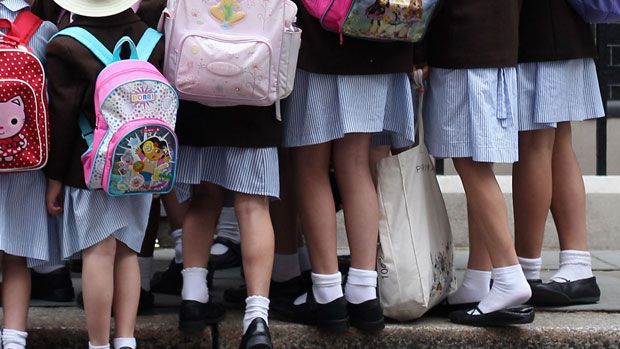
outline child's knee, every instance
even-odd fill
[[[269,213],[269,200],[265,196],[251,195],[237,193],[235,196],[235,209],[236,213],[240,220],[244,219],[243,218],[262,214],[268,217]]]

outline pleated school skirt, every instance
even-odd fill
[[[236,192],[273,198],[278,198],[280,189],[279,175],[278,152],[276,147],[256,148],[216,147],[204,147],[182,146],[179,149],[179,158],[177,180],[177,196],[180,202],[186,201],[189,197],[191,190],[191,185],[196,185],[205,182],[215,184],[231,191]]]
[[[52,217],[48,217],[45,201],[47,182],[45,176],[42,171],[30,171],[28,172],[0,174],[0,250],[13,256],[26,257],[30,267],[41,265],[54,258],[55,248],[58,238],[55,221]]]
[[[517,67],[519,113],[519,131],[529,131],[552,127],[556,127],[558,122],[581,121],[604,116],[605,112],[602,101],[594,59],[576,59],[572,60],[527,63],[521,64]]]
[[[431,155],[440,158],[471,158],[476,162],[511,163],[518,161],[517,85],[516,68],[466,69],[451,70],[447,69],[431,68],[425,99],[424,118],[425,141]]]
[[[414,122],[415,118],[411,86],[407,74],[357,75],[336,75],[311,73],[298,68],[296,76],[295,88],[289,98],[283,102],[284,147],[295,147],[319,144],[339,139],[350,133],[371,133],[379,135],[373,143],[378,144],[391,145],[397,149],[414,144]]]
[[[92,190],[79,189],[66,186],[65,190],[64,203],[64,211],[60,219],[60,246],[63,259],[70,258],[83,250],[93,246],[111,236],[123,243],[136,252],[140,252],[146,229],[152,200],[152,195],[136,195],[113,197],[100,190]]]

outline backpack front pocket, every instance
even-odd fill
[[[177,155],[178,146],[176,136],[170,126],[160,120],[154,119],[147,122],[143,120],[127,123],[116,132],[110,141],[108,155],[103,173],[103,188],[108,194],[113,196],[135,194],[161,194],[171,192],[176,175]]]
[[[205,104],[216,106],[243,104],[237,101],[247,101],[248,105],[268,99],[272,82],[270,81],[272,62],[272,55],[271,48],[267,42],[252,37],[242,38],[200,34],[186,36],[182,41],[181,48],[179,54],[180,60],[177,68],[175,85],[180,94],[187,99],[207,100]]]

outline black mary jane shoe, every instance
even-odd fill
[[[379,299],[376,298],[359,304],[348,303],[347,308],[351,326],[352,326],[363,332],[372,333],[382,331],[385,327],[385,321]]]
[[[559,282],[553,281],[546,283],[541,283],[536,285],[532,285],[532,296],[528,304],[539,306],[563,306],[583,304],[591,304],[599,301],[601,292],[594,276],[590,278],[575,281]]]
[[[469,315],[470,310],[461,310],[453,312],[449,315],[450,321],[457,324],[482,327],[498,327],[533,323],[535,316],[534,308],[530,306],[517,306],[488,313],[484,313],[477,307],[472,310],[477,311],[479,315]]]
[[[183,300],[179,312],[179,329],[185,333],[195,333],[203,331],[208,325],[214,325],[223,320],[225,316],[225,309],[219,304],[211,302],[204,303],[188,300]]]
[[[282,282],[276,282],[272,280],[270,283],[270,291],[269,298],[278,300],[295,298],[309,289],[301,275]],[[224,290],[224,300],[230,303],[242,305],[245,305],[245,301],[248,296],[246,285],[242,285],[236,288],[232,288]]]
[[[262,318],[255,318],[250,324],[246,332],[243,336],[239,348],[242,349],[273,349],[269,328],[266,323]]]
[[[340,297],[326,304],[320,304],[316,302],[312,290],[307,293],[306,302],[298,305],[293,304],[295,299],[273,301],[271,308],[276,314],[287,321],[309,325],[314,325],[326,330],[338,332],[345,332],[349,327],[349,319],[347,309],[347,302],[344,297]]]
[[[477,307],[479,303],[476,302],[472,303],[461,303],[453,304],[449,303],[447,299],[446,299],[434,307],[428,312],[428,315],[440,317],[447,317],[453,312],[461,310],[470,310]]]
[[[57,302],[72,302],[75,298],[75,292],[72,283],[71,274],[68,267],[63,267],[50,273],[42,274],[32,270],[31,273],[31,299],[36,299]]]
[[[237,267],[241,266],[242,262],[241,255],[241,248],[239,243],[236,243],[228,239],[220,237],[214,238],[213,244],[219,243],[228,247],[228,251],[221,255],[211,255],[209,261],[209,266],[215,270],[219,270]]]

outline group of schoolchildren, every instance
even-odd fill
[[[246,303],[240,348],[272,348],[268,319],[270,307],[286,320],[342,331],[350,326],[371,334],[385,328],[378,295],[376,265],[379,213],[372,168],[377,158],[412,147],[415,140],[414,94],[408,77],[416,68],[427,71],[423,125],[428,149],[434,157],[452,159],[466,191],[470,249],[468,265],[460,287],[441,304],[455,323],[478,326],[524,324],[534,320],[533,305],[566,305],[597,302],[600,296],[587,247],[584,183],[571,143],[571,122],[604,116],[594,60],[596,52],[589,26],[564,0],[444,0],[422,44],[376,42],[344,37],[328,31],[298,3],[297,25],[303,32],[294,91],[282,104],[282,123],[277,118],[276,106],[209,107],[181,99],[175,128],[180,142],[176,193],[161,196],[175,232],[176,255],[167,271],[156,274],[151,283],[148,261],[155,238],[144,238],[150,216],[158,218],[159,212],[150,195],[112,197],[100,190],[87,190],[81,158],[88,147],[80,131],[80,117],[95,123],[94,91],[96,78],[104,66],[83,44],[68,36],[53,37],[58,27],[82,27],[111,51],[123,35],[137,43],[149,26],[155,27],[166,2],[151,0],[37,0],[32,5],[23,0],[1,0],[0,17],[10,20],[30,6],[45,20],[27,46],[46,64],[51,126],[49,157],[45,170],[0,174],[0,248],[2,252],[3,348],[25,348],[31,276],[29,270],[81,254],[83,295],[90,348],[110,348],[110,318],[115,317],[113,348],[137,348],[134,333],[137,311],[146,291],[181,292],[179,327],[184,332],[197,332],[224,319],[225,309],[209,297],[209,265],[234,266],[242,259],[245,286],[225,292],[226,300]],[[541,251],[546,219],[550,209],[557,227],[561,249],[559,270],[549,281],[541,281]],[[505,202],[493,171],[493,163],[514,163],[513,188],[515,215],[515,241],[511,235]],[[350,252],[350,267],[344,269],[337,256],[336,217],[338,206],[343,209]],[[154,47],[148,62],[162,69],[164,40]],[[0,141],[17,122],[0,114]],[[151,245],[149,253],[137,258],[144,245]],[[20,101],[2,100],[14,109]],[[341,205],[333,200],[336,186]]]

